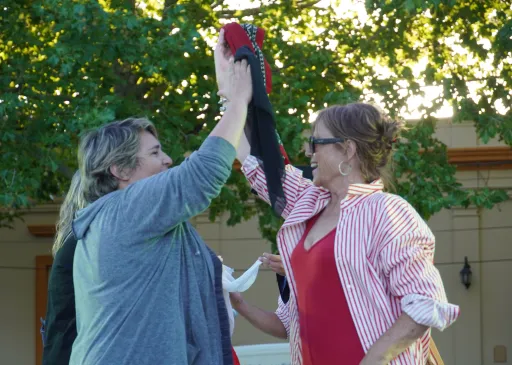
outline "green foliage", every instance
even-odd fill
[[[317,8],[315,0],[271,1],[266,7],[234,11],[219,2],[188,1],[146,1],[143,10],[135,0],[9,0],[0,9],[0,87],[0,206],[7,208],[0,218],[1,225],[8,225],[19,216],[19,209],[65,192],[76,164],[76,147],[82,131],[109,121],[135,115],[146,116],[155,121],[164,147],[178,164],[186,152],[196,149],[215,124],[218,114],[212,52],[207,40],[215,36],[215,30],[231,18],[254,23],[266,30],[264,52],[272,60],[274,89],[271,97],[280,134],[294,163],[305,164],[302,131],[307,128],[310,113],[331,104],[379,98],[379,104],[396,117],[407,110],[409,96],[422,95],[424,86],[440,86],[442,91],[429,108],[424,108],[420,123],[412,125],[397,148],[395,159],[396,189],[427,219],[439,209],[472,204],[488,208],[506,199],[505,192],[486,189],[466,190],[455,180],[455,169],[447,162],[446,147],[432,136],[435,126],[433,115],[445,100],[455,106],[455,121],[472,120],[483,142],[496,137],[512,145],[512,121],[510,108],[512,12],[506,3],[498,0],[366,1],[367,16],[364,20],[357,15],[337,16],[334,8]],[[235,171],[219,197],[212,205],[209,215],[212,219],[226,211],[230,213],[229,224],[235,224],[256,214],[260,214],[260,226],[264,236],[275,243],[275,233],[282,222],[258,201],[255,206],[247,203],[253,198],[244,178]],[[418,72],[413,66],[426,58],[428,66]],[[505,115],[497,112],[497,104],[509,109]],[[472,84],[477,86],[475,95],[468,95]]]

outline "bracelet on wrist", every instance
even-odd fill
[[[227,106],[226,105],[228,101],[228,99],[224,97],[221,97],[219,101],[219,104],[221,104],[220,109],[221,112],[225,112],[227,110]]]

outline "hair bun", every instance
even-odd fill
[[[345,105],[337,105],[324,109],[318,114],[316,123],[320,122],[324,124],[334,137],[354,140],[357,147],[357,153],[360,163],[360,167],[362,175],[367,182],[371,182],[377,179],[382,178],[388,181],[388,174],[387,167],[391,157],[393,144],[397,139],[403,124],[400,121],[389,118],[383,110],[373,105],[366,103],[353,103]]]
[[[402,130],[403,124],[402,122],[392,119],[384,114],[382,117],[381,132],[381,136],[382,140],[385,145],[386,149],[391,150],[394,144],[397,140],[401,130]]]

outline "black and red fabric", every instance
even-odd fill
[[[259,61],[267,94],[270,94],[272,90],[272,74],[270,66],[263,54],[262,51],[265,32],[262,28],[259,28],[251,24],[247,24],[229,23],[223,27],[225,40],[233,55],[235,55],[237,49],[243,46],[247,46],[255,55]],[[290,164],[290,161],[279,136],[278,132],[276,131],[278,141],[281,153],[284,159],[284,164]]]
[[[241,365],[237,355],[234,349],[235,348],[232,348],[232,352],[233,362],[234,365]]]
[[[280,149],[280,151],[284,159],[284,163],[285,165],[290,164],[290,161],[280,137],[280,136],[276,130],[276,132],[278,141]]]
[[[274,115],[268,96],[272,88],[271,69],[261,50],[263,44],[264,30],[251,24],[230,23],[223,27],[225,41],[235,57],[235,62],[245,58],[250,65],[253,85],[253,97],[248,108],[248,114],[245,129],[245,133],[251,145],[251,155],[256,157],[265,174],[271,205],[277,215],[281,215],[286,203],[282,184],[285,172],[284,167],[289,161],[276,129]]]
[[[257,57],[261,67],[267,94],[270,94],[272,89],[272,75],[270,66],[265,59],[261,50],[263,47],[263,43],[265,32],[262,28],[259,28],[251,24],[229,23],[223,27],[225,40],[229,47],[233,55],[235,55],[237,50],[243,46],[247,46]]]
[[[277,215],[281,216],[286,205],[286,201],[283,188],[283,184],[285,175],[284,163],[275,127],[273,111],[264,84],[261,70],[259,66],[259,61],[252,51],[246,46],[243,46],[237,50],[235,57],[235,62],[246,58],[251,70],[253,89],[253,97],[249,105],[245,131],[251,147],[250,154],[256,158],[265,175],[268,194],[271,206]]]

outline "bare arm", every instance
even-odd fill
[[[250,146],[249,142],[245,133],[242,133],[242,136],[240,137],[240,141],[239,145],[237,149],[236,157],[239,162],[243,164],[245,160],[250,154]]]
[[[397,356],[404,351],[424,334],[428,329],[428,327],[417,323],[410,317],[407,314],[403,313],[397,320],[391,328],[386,332],[373,344],[360,364],[361,365],[383,365],[388,364]]]
[[[239,293],[230,293],[230,296],[233,307],[236,311],[246,319],[255,327],[264,332],[277,338],[286,339],[287,335],[286,328],[279,318],[276,313],[263,310],[250,304],[243,299]]]
[[[247,115],[247,107],[252,97],[252,81],[250,73],[250,68],[246,60],[235,63],[230,51],[226,44],[224,36],[224,30],[221,29],[216,47],[214,51],[215,67],[216,77],[219,90],[218,95],[226,99],[226,110],[220,121],[212,131],[210,136],[222,137],[234,146],[237,151],[240,148],[245,147],[248,143],[243,132]]]
[[[226,71],[217,76],[222,86],[218,93],[218,95],[224,97],[228,100],[225,105],[227,109],[219,122],[209,135],[223,138],[236,148],[239,149],[240,139],[243,134],[243,129],[245,125],[248,104],[252,97],[252,82],[249,65],[245,59],[235,64],[232,57],[228,62]],[[215,51],[215,58],[216,64],[224,62],[226,56],[223,49],[224,37],[222,31]]]
[[[218,124],[214,128],[210,134],[210,136],[215,136],[223,138],[236,148],[238,148],[240,139],[243,133],[243,129],[247,113],[247,104],[243,103],[231,102],[227,104],[227,109]]]

